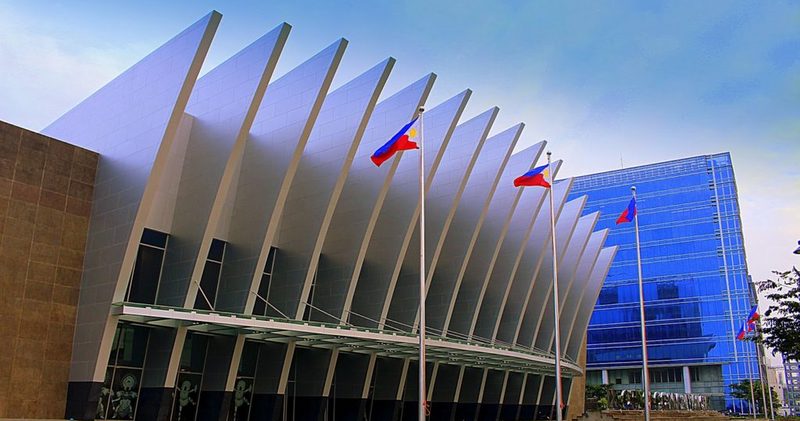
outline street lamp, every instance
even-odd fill
[[[793,253],[796,254],[800,255],[800,241],[798,241],[798,246],[794,251]]]

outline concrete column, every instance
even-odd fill
[[[608,370],[604,369],[603,369],[601,373],[602,379],[602,384],[609,384]]]
[[[683,366],[683,374],[684,392],[688,394],[692,392],[690,371],[688,366]]]

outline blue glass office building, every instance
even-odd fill
[[[758,374],[756,351],[752,344],[738,341],[734,337],[748,313],[753,297],[746,262],[735,178],[729,153],[719,153],[577,177],[571,193],[573,197],[589,195],[584,213],[601,212],[598,228],[611,228],[606,244],[620,246],[594,309],[587,335],[587,380],[589,384],[608,383],[619,389],[640,388],[642,359],[634,223],[614,224],[631,199],[631,186],[635,185],[637,190],[649,357],[652,389],[658,391],[699,393],[710,396],[713,407],[740,412],[747,409],[747,403],[731,398],[729,385]]]

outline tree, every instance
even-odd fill
[[[750,389],[750,380],[745,380],[738,383],[734,383],[730,385],[731,389],[731,396],[747,401],[749,403],[751,398]],[[764,405],[762,402],[762,384],[760,380],[755,380],[753,383],[753,391],[756,402],[756,412],[759,413],[763,411]],[[780,403],[777,392],[770,386],[770,391],[772,395],[772,399],[773,411],[777,412],[780,407]]]
[[[761,335],[752,339],[782,353],[787,359],[800,360],[800,272],[796,267],[791,270],[783,272],[773,271],[777,279],[768,279],[758,283],[758,291],[767,293],[766,297],[775,302],[765,312],[761,320]]]
[[[609,401],[608,396],[612,386],[608,384],[600,384],[598,385],[586,385],[586,393],[585,398],[587,402],[587,407],[591,406],[597,409],[602,410],[608,409],[608,405]]]

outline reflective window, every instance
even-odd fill
[[[746,318],[752,295],[744,251],[737,194],[730,154],[724,153],[710,156],[701,156],[575,178],[570,200],[587,194],[585,214],[601,211],[596,229],[610,229],[605,246],[620,246],[596,302],[587,333],[587,368],[596,370],[640,364],[642,360],[636,247],[633,223],[616,225],[615,221],[630,200],[632,184],[637,187],[639,223],[649,359],[652,364],[668,366],[700,366],[698,375],[713,378],[703,367],[722,367],[721,383],[715,380],[715,393],[720,393],[730,384],[747,379],[749,366],[755,367],[755,349],[734,339],[739,324]],[[668,384],[682,376],[682,372],[654,372],[655,377]],[[636,380],[621,376],[620,381]],[[728,396],[727,407],[733,403]]]
[[[260,315],[264,316],[268,314],[268,301],[270,288],[270,284],[277,252],[277,248],[271,246],[268,256],[262,275],[258,290],[253,312],[254,315]]]
[[[310,288],[308,296],[308,301],[305,307],[303,316],[303,320],[315,320],[325,316],[330,317],[318,310],[313,307],[317,278],[317,272],[315,272]],[[314,318],[312,319],[312,314],[313,312]]]
[[[671,367],[667,368],[655,368],[649,370],[651,382],[656,383],[678,383],[683,382],[682,367]]]
[[[168,234],[145,228],[142,237],[137,254],[137,256],[126,296],[126,301],[139,303],[154,304],[156,298],[163,265],[164,256],[168,240]]]
[[[201,278],[200,284],[193,308],[205,310],[213,310],[216,303],[217,294],[224,257],[224,254],[226,246],[225,242],[217,239],[213,239],[211,245]]]
[[[206,355],[208,347],[208,336],[188,331],[181,356],[180,367],[176,382],[172,410],[171,421],[182,421],[195,420],[199,400]]]
[[[229,419],[234,420],[245,420],[249,419],[251,406],[253,395],[253,390],[260,353],[260,346],[257,342],[246,341],[243,348],[240,364],[234,386],[233,397],[230,409],[230,414]]]
[[[103,419],[134,419],[141,386],[141,381],[149,332],[149,328],[120,322],[116,330],[104,381],[101,391],[96,412],[96,418]]]

